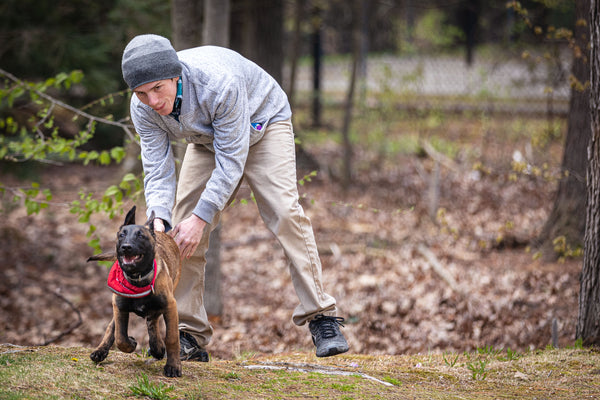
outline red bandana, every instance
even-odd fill
[[[144,297],[153,292],[157,269],[156,266],[156,260],[154,260],[154,275],[150,285],[143,287],[138,287],[132,284],[126,279],[122,269],[118,261],[115,262],[111,268],[108,277],[108,286],[113,292],[120,296],[134,298]]]

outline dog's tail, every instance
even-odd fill
[[[93,261],[116,261],[117,257],[115,252],[111,252],[107,253],[103,253],[95,255],[92,256],[87,259],[88,262]]]

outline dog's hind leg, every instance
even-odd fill
[[[114,343],[115,338],[114,333],[115,326],[114,317],[109,324],[105,332],[103,339],[96,349],[90,354],[91,360],[97,363],[101,362],[106,358],[108,354],[110,349]]]
[[[165,345],[160,333],[159,324],[159,317],[152,318],[148,317],[146,321],[148,331],[149,339],[149,352],[151,356],[157,359],[163,359],[165,352]]]

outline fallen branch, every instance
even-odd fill
[[[420,243],[417,247],[418,251],[423,255],[430,265],[435,272],[447,283],[450,288],[462,297],[465,298],[467,297],[465,292],[461,289],[455,280],[452,276],[443,266],[439,261],[433,252]]]
[[[54,338],[47,340],[41,345],[46,346],[58,340],[72,332],[82,324],[82,317],[80,311],[66,298],[56,291],[53,294],[66,303],[76,314],[79,320],[66,330],[62,332]]]
[[[423,140],[419,143],[427,155],[448,169],[454,172],[459,172],[460,168],[458,164],[453,160],[445,155],[437,151],[428,141]]]
[[[259,365],[250,365],[244,366],[244,368],[251,369],[286,370],[298,372],[304,372],[309,373],[314,372],[328,375],[347,376],[357,376],[377,382],[386,386],[394,386],[393,384],[381,380],[369,375],[360,372],[343,370],[332,367],[308,364],[302,363],[303,364],[281,363],[262,363]]]
[[[10,343],[2,343],[1,345],[0,343],[0,348],[3,347],[10,347],[15,348],[14,350],[10,350],[2,351],[0,355],[17,353],[27,351],[31,352],[33,351],[30,347],[12,344]]]

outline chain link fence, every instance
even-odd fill
[[[571,58],[567,50],[553,57],[546,56],[496,54],[488,57],[480,55],[469,67],[462,56],[434,55],[418,55],[405,57],[389,55],[369,56],[366,63],[363,84],[359,85],[358,96],[369,104],[376,106],[384,99],[395,102],[400,107],[424,109],[439,109],[447,111],[464,111],[468,110],[522,114],[567,115],[570,93],[569,81]],[[345,99],[351,73],[351,59],[338,57],[324,60],[321,75],[321,97],[324,104],[339,103]],[[299,100],[311,99],[313,80],[312,63],[299,64],[296,85]]]

